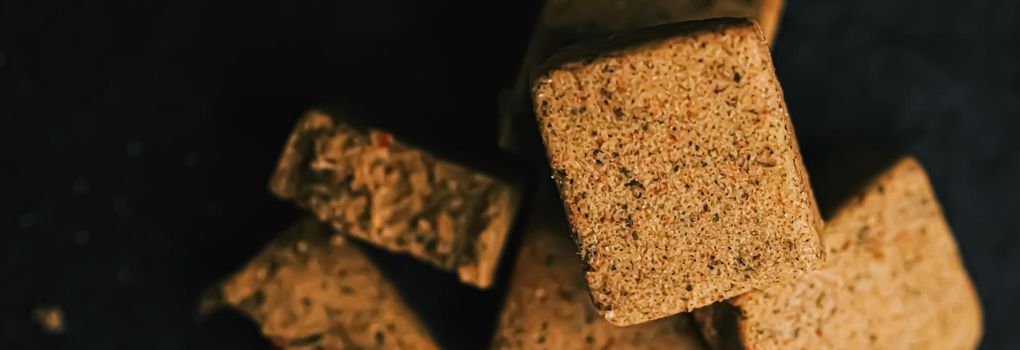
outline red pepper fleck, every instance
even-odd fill
[[[388,133],[373,130],[370,135],[371,141],[373,146],[380,147],[389,147],[392,142],[392,135]]]

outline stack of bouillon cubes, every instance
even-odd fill
[[[315,108],[299,119],[270,182],[271,192],[306,209],[311,215],[293,226],[242,270],[215,287],[204,305],[230,305],[250,315],[279,347],[290,349],[337,349],[360,348],[433,349],[438,346],[395,289],[351,239],[410,256],[457,275],[462,282],[484,290],[491,286],[515,219],[524,227],[516,264],[491,347],[495,349],[771,349],[976,348],[982,332],[980,305],[924,170],[915,159],[906,156],[877,175],[824,223],[818,211],[768,49],[782,8],[781,0],[546,0],[517,81],[500,95],[499,144],[503,150],[540,165],[545,178],[534,188],[472,168],[405,143],[383,131],[352,126],[345,114]],[[529,197],[528,213],[517,211]]]

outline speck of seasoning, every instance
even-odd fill
[[[54,334],[60,334],[65,331],[65,327],[63,311],[58,306],[46,306],[36,308],[34,313],[35,319],[43,328],[47,332]]]
[[[383,332],[379,331],[378,330],[375,334],[375,339],[376,343],[380,345],[384,344],[385,339],[384,334]]]
[[[129,156],[135,158],[141,156],[143,149],[143,144],[138,141],[132,141],[127,144],[126,151]]]
[[[614,157],[618,157],[619,155],[619,153],[614,151],[613,153],[612,151],[612,156]]]
[[[693,290],[693,286],[691,284],[687,284],[685,288],[686,291],[691,292]]]
[[[354,289],[352,287],[345,285],[343,286],[341,286],[341,292],[346,295],[349,295],[354,293]]]
[[[632,227],[633,225],[633,220],[631,216],[629,215],[628,215],[625,220],[625,225],[628,227]]]
[[[632,179],[632,180],[625,184],[625,186],[630,187],[643,187],[643,186],[639,181],[635,180]]]
[[[552,178],[558,183],[562,184],[562,183],[567,176],[567,173],[562,169],[555,169]]]
[[[740,82],[742,78],[739,72],[734,72],[733,80],[738,83]]]
[[[600,89],[600,94],[606,99],[611,99],[612,97],[612,93],[607,90],[607,89],[603,87],[601,88]],[[604,101],[604,103],[608,104],[608,101]]]
[[[627,168],[623,167],[620,168],[621,174],[625,177],[630,177],[629,171]]]
[[[706,161],[702,160],[701,159],[700,163],[702,167],[707,167],[708,163]]]
[[[619,119],[623,117],[623,110],[620,108],[618,107],[613,109],[613,112],[616,118]]]
[[[636,231],[632,231],[631,234],[632,239],[636,241],[639,239]]]
[[[539,344],[544,344],[545,340],[545,335],[543,334],[538,337],[537,342]]]
[[[674,165],[673,168],[673,172],[678,172],[680,168],[680,166],[678,165]]]
[[[880,184],[880,185],[876,186],[878,187],[876,188],[879,193],[884,193],[884,186]]]
[[[73,192],[78,195],[82,195],[87,193],[89,189],[89,183],[88,179],[83,177],[78,177],[80,178],[75,179],[73,183],[72,188]]]
[[[371,144],[376,147],[380,147],[385,148],[390,146],[393,142],[393,138],[391,134],[382,131],[372,130],[370,133]]]
[[[720,219],[719,215],[720,214],[716,213],[714,214],[713,215],[713,221],[719,221]]]

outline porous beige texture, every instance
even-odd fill
[[[557,50],[591,36],[603,36],[626,30],[669,23],[720,17],[749,17],[758,19],[771,43],[784,5],[782,0],[549,0],[544,3],[522,63],[520,72],[514,85],[502,96],[500,124],[500,146],[521,154],[539,153],[541,146],[538,136],[534,130],[527,100],[529,79],[536,69]]]
[[[565,61],[535,81],[533,91],[537,118],[556,180],[584,261],[590,266],[587,278],[595,304],[605,318],[617,325],[634,324],[690,310],[758,288],[791,280],[819,266],[824,254],[817,233],[821,223],[782,96],[761,31],[753,22],[740,19],[718,19],[653,28],[592,45],[597,55],[588,55],[580,48],[559,59]],[[602,53],[599,47],[625,47]]]
[[[300,119],[284,151],[270,185],[271,191],[282,198],[291,200],[313,212],[319,219],[329,223],[337,230],[395,252],[406,253],[444,269],[456,271],[463,282],[485,289],[491,284],[511,222],[517,207],[518,197],[511,186],[489,176],[437,158],[424,151],[402,144],[389,134],[375,130],[365,131],[354,128],[318,111],[311,111]]]
[[[549,193],[533,214],[525,236],[491,349],[542,349],[561,350],[584,349],[703,349],[697,329],[687,316],[678,316],[628,327],[617,327],[598,317],[587,293],[581,264],[569,236],[569,229],[562,211],[550,207],[558,205],[552,189],[547,187]]]
[[[731,302],[738,310],[740,316],[736,318],[738,338],[746,349],[974,349],[978,344],[982,331],[981,309],[974,288],[963,266],[954,240],[923,169],[914,159],[906,158],[889,169],[838,212],[829,222],[822,237],[829,254],[825,267],[793,283],[782,284],[734,298]]]
[[[311,219],[306,219],[293,226],[240,271],[228,279],[212,293],[206,305],[226,304],[247,314],[259,324],[264,335],[269,338],[281,349],[423,349],[437,349],[436,345],[412,312],[405,306],[392,286],[366,257],[352,244],[344,242],[340,235],[330,238],[324,226]]]

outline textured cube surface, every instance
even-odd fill
[[[757,19],[761,24],[770,43],[776,30],[783,4],[782,0],[579,0],[549,0],[544,3],[514,86],[504,94],[501,108],[500,131],[500,147],[530,156],[541,151],[541,145],[528,110],[528,83],[533,70],[537,68],[557,50],[590,36],[602,36],[643,27],[670,23],[719,17],[749,17]]]
[[[652,28],[579,48],[554,60],[549,72],[535,81],[533,91],[536,114],[554,175],[588,271],[587,280],[598,309],[614,324],[628,325],[691,310],[757,288],[790,280],[818,267],[824,254],[817,233],[821,223],[765,41],[758,26],[748,20],[718,19]]]
[[[283,198],[292,200],[311,211],[320,219],[331,224],[336,230],[395,252],[406,253],[444,269],[456,271],[463,282],[483,288],[490,286],[518,202],[517,195],[511,186],[492,177],[437,158],[426,152],[403,144],[385,132],[360,130],[337,120],[323,112],[313,111],[301,118],[289,140],[270,185],[272,192]]]
[[[587,293],[581,264],[569,236],[569,229],[562,211],[554,207],[558,205],[552,189],[547,187],[548,195],[540,198],[539,208],[532,215],[516,265],[508,294],[493,343],[492,349],[553,349],[557,350],[592,349],[702,349],[703,345],[697,330],[687,316],[678,316],[629,327],[617,327],[599,317]]]
[[[904,159],[883,174],[837,213],[824,230],[822,237],[829,254],[825,266],[797,281],[749,293],[733,299],[730,307],[718,306],[698,312],[710,338],[724,348],[771,349],[974,349],[982,334],[981,310],[974,288],[961,262],[955,242],[923,169],[914,159]]]
[[[282,349],[347,349],[356,348],[437,349],[429,334],[404,304],[392,286],[355,246],[343,240],[341,235],[330,237],[327,229],[313,219],[306,219],[292,227],[241,270],[215,289],[210,299],[205,300],[206,305],[225,304],[241,310],[260,324],[262,332]]]

